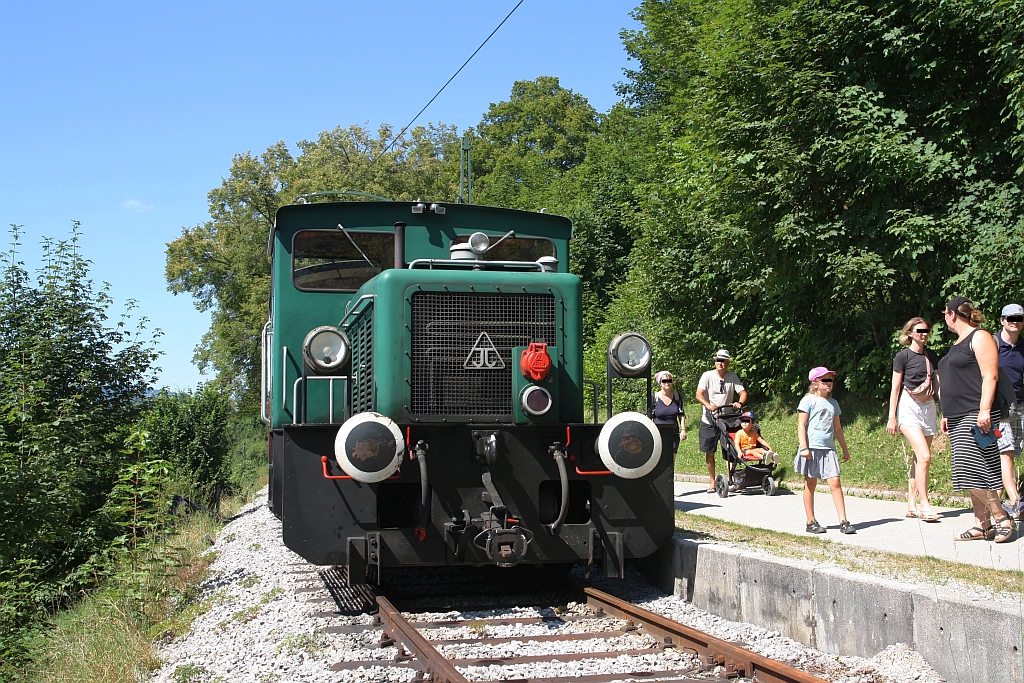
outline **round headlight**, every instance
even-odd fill
[[[650,367],[652,358],[650,343],[639,333],[628,332],[616,336],[608,346],[608,357],[612,366],[618,374],[624,377],[636,377],[647,373]]]
[[[604,424],[598,436],[597,449],[602,461],[608,469],[620,477],[627,479],[639,478],[651,472],[661,459],[663,442],[658,427],[647,416],[633,412],[624,412],[614,416]]]
[[[362,412],[344,422],[336,436],[335,445],[336,460],[343,471],[357,481],[368,483],[380,482],[394,474],[399,468],[405,449],[405,444],[399,427],[386,416],[372,412]]]
[[[479,255],[487,251],[490,246],[490,239],[484,232],[476,232],[470,235],[468,242],[473,252]]]
[[[329,326],[322,326],[314,329],[308,333],[304,341],[302,349],[304,359],[315,371],[323,373],[330,373],[338,371],[348,360],[350,346],[346,335],[335,327]]]
[[[521,393],[521,405],[525,413],[534,416],[538,416],[546,414],[551,408],[553,404],[552,398],[549,392],[542,387],[536,386],[529,386]]]

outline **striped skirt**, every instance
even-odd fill
[[[952,453],[952,480],[954,490],[960,491],[972,489],[1000,490],[1003,486],[1002,480],[1000,455],[996,441],[983,450],[977,444],[970,430],[977,424],[977,411],[955,418],[947,418],[947,424]],[[995,426],[1000,418],[997,411],[992,411],[992,422]]]

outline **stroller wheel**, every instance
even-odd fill
[[[778,489],[777,483],[772,476],[765,476],[762,481],[762,487],[763,491],[766,496],[774,496]]]
[[[724,498],[728,496],[729,492],[729,486],[728,479],[724,475],[720,474],[716,476],[715,485],[715,489],[719,497]]]

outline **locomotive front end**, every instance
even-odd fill
[[[347,565],[352,580],[374,579],[382,566],[602,562],[607,572],[620,576],[626,559],[648,556],[670,538],[673,529],[672,458],[664,456],[660,432],[644,415],[621,414],[604,425],[585,421],[585,395],[597,386],[584,380],[580,278],[567,272],[570,225],[565,218],[485,207],[424,205],[393,202],[355,202],[284,207],[275,230],[271,318],[264,335],[265,416],[270,428],[271,506],[282,521],[285,544],[312,563]]]

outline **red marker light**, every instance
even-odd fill
[[[528,348],[522,352],[520,360],[520,365],[523,376],[535,382],[539,382],[547,377],[552,367],[552,362],[547,352],[547,344],[534,342],[529,344]]]

